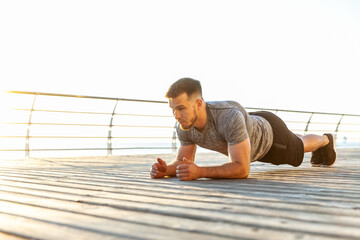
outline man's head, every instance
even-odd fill
[[[189,130],[198,121],[199,117],[199,113],[203,107],[202,90],[200,82],[196,80],[189,78],[182,78],[177,81],[171,85],[166,95],[169,100],[169,104],[170,108],[172,108],[175,119],[180,123],[180,127],[184,130]]]

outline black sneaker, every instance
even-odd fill
[[[322,161],[322,165],[323,167],[327,167],[332,166],[335,162],[337,158],[337,155],[335,147],[336,147],[336,144],[334,136],[331,134],[323,134],[326,135],[328,137],[329,141],[329,143],[325,146],[319,149],[321,151]]]
[[[313,152],[312,152],[311,156],[310,163],[312,167],[319,167],[321,166],[323,161],[322,160],[321,148],[317,150]]]

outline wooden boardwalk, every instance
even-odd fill
[[[308,154],[301,167],[279,166],[257,163],[253,163],[250,178],[245,180],[214,180],[204,179],[188,182],[182,182],[174,178],[155,180],[149,179],[149,170],[156,156],[128,156],[73,158],[54,158],[0,161],[0,239],[102,239],[207,239],[335,239],[360,239],[360,149],[341,149],[339,153],[338,161],[333,168],[310,168]],[[210,153],[197,154],[197,165],[214,165],[226,162],[227,158],[221,155]],[[167,154],[163,159],[169,161],[175,157]]]

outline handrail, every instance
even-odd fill
[[[127,101],[138,102],[157,103],[168,103],[165,101],[145,100],[136,99],[118,98],[107,97],[91,96],[82,95],[64,94],[48,93],[38,92],[18,91],[6,91],[9,93],[22,94],[26,94],[42,96],[50,96],[61,97],[80,98],[97,99],[108,100]]]
[[[116,98],[78,95],[35,92],[17,91],[7,91],[11,94],[20,94],[33,95],[34,97],[31,108],[13,108],[12,111],[26,111],[30,113],[27,121],[11,122],[1,123],[10,126],[22,125],[27,126],[25,136],[16,135],[14,136],[0,136],[0,139],[25,139],[25,148],[7,149],[0,149],[0,152],[24,152],[26,157],[30,157],[31,152],[43,151],[92,150],[107,151],[107,155],[112,155],[114,150],[147,149],[171,149],[175,153],[177,146],[177,137],[174,124],[173,116],[164,114],[128,113],[130,112],[118,113],[119,103],[131,102],[136,103],[163,104],[167,104],[166,101],[143,100],[137,99]],[[347,138],[344,134],[355,134],[356,141],[360,141],[358,134],[360,131],[360,115],[355,114],[333,113],[305,111],[278,109],[245,107],[248,110],[259,110],[275,112],[275,114],[283,114],[285,113],[309,115],[306,121],[295,119],[284,119],[286,123],[296,125],[296,126],[289,129],[297,133],[324,132],[332,132],[337,137],[340,132],[344,135],[344,139]],[[38,107],[39,96],[54,97],[78,98],[96,100],[108,100],[113,102],[112,112],[100,111],[73,111],[56,108],[57,109],[42,109]],[[32,148],[30,144],[34,139],[106,139],[106,147],[87,147],[81,148],[77,147],[71,148]],[[74,127],[80,129],[77,127],[92,128],[90,129],[103,127],[107,129],[107,133],[100,136],[86,134],[81,136],[73,135],[35,135],[31,130],[34,126],[41,127],[51,126]],[[109,116],[108,124],[101,123],[69,122],[64,123],[59,121],[47,122],[45,121],[41,122],[33,120],[34,114],[39,113],[70,114],[81,114],[91,116]],[[118,147],[113,145],[113,141],[122,139],[143,139],[147,140],[158,139],[172,139],[169,143],[170,147],[152,146],[146,146]],[[156,129],[171,130],[166,136],[134,136],[130,135],[118,136],[114,133],[115,128],[141,129],[155,131]],[[169,118],[172,122],[167,125],[157,125],[145,123],[135,124],[133,122],[125,123],[115,123],[115,119],[123,119],[127,117],[146,118],[155,119],[154,123],[161,119],[165,119]],[[337,117],[339,119],[331,122],[321,121],[316,121],[315,116],[319,115]],[[343,120],[350,117],[356,118],[358,120],[352,124]],[[334,127],[330,129],[322,129],[323,125],[329,125]],[[303,129],[297,125],[303,125]],[[322,127],[321,129],[314,127],[316,126]],[[348,130],[344,127],[352,127]]]
[[[148,100],[135,99],[123,98],[103,97],[95,96],[80,95],[66,94],[46,93],[40,92],[16,91],[7,91],[7,93],[24,94],[36,95],[41,96],[49,96],[64,97],[79,98],[98,99],[107,100],[128,101],[138,102],[155,103],[159,103],[163,104],[164,103],[168,104],[168,101]],[[310,113],[325,115],[343,115],[347,116],[360,117],[360,114],[346,114],[342,113],[326,112],[315,112],[311,111],[293,110],[280,109],[270,108],[247,107],[246,107],[245,106],[246,109],[257,110],[261,111],[262,110],[271,111],[286,112],[295,113],[299,113],[312,114]],[[105,113],[108,114],[112,114],[110,113]],[[42,110],[38,110],[36,111],[40,111]]]
[[[112,115],[112,113],[96,112],[86,112],[70,111],[66,111],[46,109],[42,110],[37,109],[33,111],[41,112],[45,112],[62,113],[69,113],[88,114],[107,115]],[[132,114],[120,113],[116,113],[113,115],[124,116],[131,116],[154,117],[161,117],[168,118],[173,116],[165,115],[159,115],[141,114]],[[22,111],[31,111],[31,109],[14,108],[13,110]],[[123,101],[125,101],[124,99]]]
[[[244,107],[247,109],[257,110],[262,111],[260,110],[273,111],[283,112],[294,113],[301,113],[310,114],[312,113],[322,115],[332,115],[336,116],[343,115],[353,117],[360,117],[360,114],[346,114],[342,113],[326,112],[316,112],[310,111],[292,110],[279,109],[267,108],[262,108]]]

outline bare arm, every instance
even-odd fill
[[[172,177],[176,176],[176,169],[178,165],[184,164],[184,160],[183,162],[184,157],[189,160],[193,162],[194,162],[195,158],[195,155],[197,146],[194,144],[195,145],[180,146],[180,148],[179,148],[176,160],[172,162],[168,165],[166,176],[172,176]]]
[[[229,154],[230,162],[220,166],[210,167],[199,167],[195,164],[188,160],[188,164],[178,166],[177,171],[177,176],[182,180],[193,180],[199,178],[247,178],[250,172],[250,157],[251,147],[249,138],[240,143],[235,145],[229,146]]]
[[[250,143],[249,138],[240,143],[235,145],[229,146],[229,154],[230,162],[216,167],[202,167],[202,173],[201,177],[212,178],[247,178],[250,172]]]

